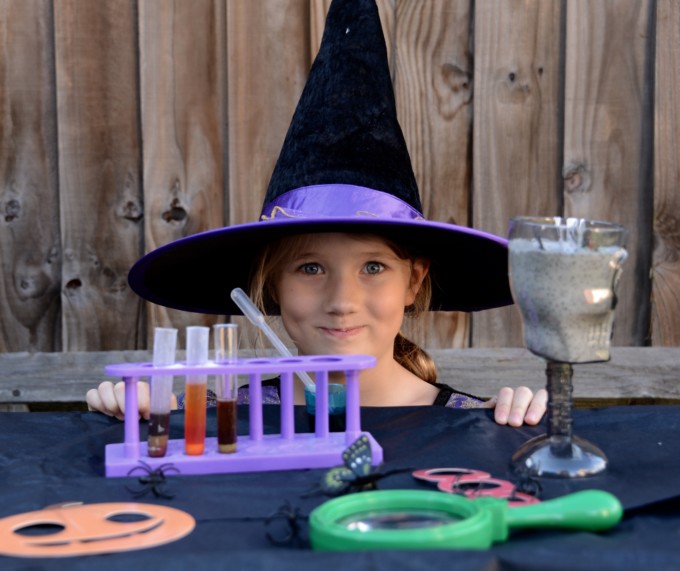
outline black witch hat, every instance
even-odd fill
[[[423,216],[418,189],[404,138],[397,120],[396,107],[379,13],[374,0],[332,0],[321,44],[291,123],[267,191],[259,221],[199,233],[168,244],[149,253],[137,262],[128,276],[132,289],[149,301],[177,309],[202,313],[241,314],[228,295],[235,286],[248,290],[251,269],[264,245],[293,234],[327,232],[357,232],[383,235],[430,259],[433,291],[431,309],[471,311],[512,304],[507,271],[507,241],[500,237],[458,225],[428,221]]]

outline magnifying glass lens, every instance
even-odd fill
[[[464,519],[452,513],[438,510],[413,509],[408,511],[402,510],[376,510],[352,514],[346,517],[341,518],[336,521],[338,525],[351,531],[366,532],[377,530],[390,530],[431,528],[458,522]]]

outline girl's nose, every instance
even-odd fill
[[[326,300],[326,311],[332,314],[343,315],[352,313],[356,311],[358,303],[359,290],[351,276],[339,274],[334,276],[329,280],[328,284]]]

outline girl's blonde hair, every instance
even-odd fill
[[[286,237],[264,247],[255,263],[250,281],[250,295],[256,305],[266,314],[278,314],[280,310],[277,302],[275,286],[285,261],[299,254],[309,236],[302,234]],[[423,349],[399,332],[394,341],[394,357],[397,362],[409,371],[428,383],[435,383],[437,378],[436,366],[433,360]],[[413,304],[405,309],[406,317],[415,318],[429,309],[432,289],[429,271],[423,281]],[[406,248],[386,238],[381,237],[400,259],[408,260],[412,263],[420,257]]]

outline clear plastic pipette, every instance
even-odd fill
[[[276,334],[266,322],[264,316],[244,291],[240,288],[234,288],[231,293],[231,298],[242,311],[252,324],[259,328],[267,337],[279,353],[283,356],[292,357],[292,354]],[[301,371],[296,373],[306,386],[313,390],[315,384],[306,372]]]

